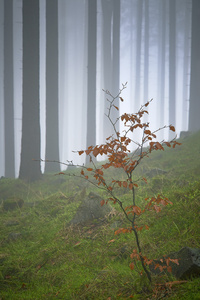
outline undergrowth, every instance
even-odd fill
[[[177,280],[173,278],[164,278],[154,276],[152,286],[135,270],[131,271],[129,267],[130,261],[130,254],[134,246],[133,241],[128,235],[114,235],[114,231],[120,226],[126,222],[118,209],[114,206],[116,212],[112,217],[88,223],[83,226],[70,226],[69,224],[83,198],[91,191],[102,194],[92,186],[76,178],[50,175],[45,175],[41,181],[31,184],[26,184],[18,179],[14,180],[4,178],[0,179],[0,199],[1,203],[0,216],[0,299],[84,299],[130,299],[163,299],[200,299],[200,278],[188,279],[186,282],[165,286],[164,282]],[[158,215],[155,211],[143,216],[146,223],[150,225],[150,232],[141,232],[140,237],[143,248],[150,258],[176,251],[185,246],[200,248],[199,212],[200,208],[200,134],[199,132],[181,141],[182,147],[171,150],[166,149],[163,156],[154,152],[138,169],[138,176],[155,168],[167,171],[163,174],[149,174],[148,183],[140,186],[137,190],[138,200],[153,195],[159,191],[163,193],[173,202],[173,206],[164,208]],[[16,197],[24,199],[24,205],[13,210],[3,211],[3,201]],[[120,190],[123,200],[129,203],[129,194]]]

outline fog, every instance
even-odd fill
[[[192,4],[193,0],[173,0],[174,8],[170,7],[170,0],[163,1],[159,0],[120,0],[120,16],[119,23],[120,27],[119,64],[119,84],[118,91],[127,81],[127,87],[122,94],[124,102],[120,104],[120,115],[125,112],[132,113],[148,100],[153,99],[149,108],[149,116],[150,128],[155,129],[171,123],[170,116],[175,115],[173,121],[178,137],[180,132],[189,130],[190,89],[191,71]],[[88,95],[88,47],[88,5],[92,2],[85,0],[58,0],[58,63],[59,139],[59,158],[60,162],[72,161],[76,164],[85,164],[85,158],[73,152],[87,148],[87,120],[93,116],[87,115]],[[113,62],[116,49],[113,50],[114,33],[113,0],[97,0],[96,61],[96,99],[92,99],[96,104],[96,144],[102,143],[107,134],[103,126],[105,110],[105,94],[102,89],[109,90],[115,97],[116,93],[113,87]],[[22,0],[13,0],[13,65],[14,83],[13,87],[14,127],[15,178],[19,176],[21,153],[22,124],[23,80],[23,35]],[[39,61],[40,89],[40,124],[41,156],[32,159],[45,159],[46,136],[46,0],[40,0],[40,57]],[[5,135],[4,94],[4,72],[5,68],[4,47],[5,35],[4,5],[5,1],[0,0],[0,7],[0,157],[0,176],[5,176]],[[107,29],[106,17],[103,13],[102,2],[106,5],[112,4],[111,16],[107,19],[110,25]],[[111,29],[109,45],[105,39],[105,32],[110,32]],[[164,134],[157,137],[168,139],[170,138],[167,129]],[[169,27],[172,22],[173,14],[170,9],[174,9],[174,29]],[[105,58],[109,60],[109,56],[112,63],[105,63]],[[44,172],[44,163],[41,163],[42,172]],[[170,96],[170,92],[174,89],[174,96]],[[171,75],[170,63],[174,68]],[[103,53],[110,50],[112,53]],[[120,130],[124,130],[121,124]],[[109,8],[105,13],[109,13]]]

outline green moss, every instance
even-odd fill
[[[45,175],[41,181],[33,184],[27,184],[19,180],[0,179],[0,194],[3,200],[13,197],[23,199],[25,204],[19,209],[11,210],[3,210],[3,203],[0,212],[0,298],[5,299],[102,299],[126,299],[132,295],[137,299],[154,299],[152,287],[147,284],[146,279],[139,274],[142,269],[139,262],[132,272],[129,267],[131,260],[128,255],[124,256],[119,254],[125,246],[129,254],[136,246],[134,238],[132,233],[115,235],[112,223],[116,222],[120,227],[128,225],[120,211],[115,203],[116,213],[102,222],[87,223],[83,228],[78,226],[70,227],[69,223],[85,195],[92,191],[104,197],[104,193],[76,177]],[[141,231],[140,236],[142,249],[145,255],[151,258],[157,258],[164,254],[179,250],[182,246],[200,248],[200,229],[199,225],[200,195],[200,164],[199,160],[200,140],[200,132],[182,141],[183,145],[174,149],[166,148],[164,152],[154,152],[138,166],[135,178],[145,177],[145,172],[154,168],[158,168],[168,171],[164,174],[148,178],[148,184],[138,181],[139,186],[136,190],[136,199],[141,206],[146,204],[144,199],[155,195],[160,192],[174,204],[164,208],[159,214],[155,212],[147,212],[142,217],[140,223],[149,225],[151,229]],[[195,278],[187,282],[174,285],[167,293],[168,299],[200,299],[200,278]],[[132,201],[130,191],[124,189],[117,194],[126,206]],[[9,240],[9,234],[16,232],[21,234],[20,239]],[[153,278],[153,283],[160,283],[171,278]],[[117,176],[114,171],[108,170],[107,179]],[[75,173],[79,175],[80,170],[76,169]]]

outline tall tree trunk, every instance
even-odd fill
[[[96,53],[97,31],[97,1],[95,0],[88,0],[88,74],[87,91],[88,95],[87,96],[87,140],[86,145],[87,147],[92,145],[95,146],[96,144]]]
[[[149,91],[149,2],[150,1],[146,0],[144,2],[144,18],[145,22],[144,29],[144,97],[143,103],[145,103],[149,100],[148,96],[149,97],[148,93]],[[148,121],[148,117],[147,113],[144,117],[144,121],[146,122]]]
[[[54,160],[59,161],[59,116],[58,118],[59,112],[58,85],[58,0],[47,0],[46,3],[46,152],[45,156],[46,160]],[[53,172],[60,171],[60,165],[56,163],[56,164],[47,162],[45,165],[45,172]]]
[[[145,13],[144,11],[145,20],[145,24],[144,29],[145,27],[144,34],[144,103],[145,103],[149,100],[148,97],[148,86],[149,82],[148,78],[149,72],[149,4],[148,0],[146,0],[144,1],[144,5]]]
[[[117,96],[119,92],[120,80],[120,0],[114,0],[113,3],[113,34],[112,55],[113,55],[112,62],[112,89],[111,91],[114,96]],[[116,110],[113,110],[112,116],[113,120],[116,120],[119,116],[119,111],[115,109]],[[119,106],[119,98],[115,100],[115,104],[118,108]],[[117,123],[116,125],[116,129],[119,133],[119,123]]]
[[[4,0],[4,114],[5,146],[5,177],[15,177],[15,156],[14,135],[14,92],[13,69],[13,0]]]
[[[166,2],[164,1],[160,1],[159,4],[159,20],[158,24],[159,28],[159,32],[158,53],[158,81],[157,79],[158,85],[158,113],[157,112],[158,118],[158,126],[162,127],[164,125],[165,103],[165,72],[166,68],[165,68],[166,48]]]
[[[103,75],[104,81],[103,79],[104,84],[103,88],[106,90],[109,90],[110,93],[113,94],[112,87],[112,47],[111,40],[112,30],[111,26],[112,22],[113,4],[113,0],[102,0],[101,3],[102,3],[103,27],[103,36],[102,40],[103,44]],[[108,113],[108,104],[106,98],[108,97],[104,95],[104,106],[103,127],[103,140],[109,136],[114,133],[110,124],[106,116]]]
[[[29,181],[33,181],[38,179],[41,177],[40,156],[40,123],[39,119],[40,115],[39,108],[39,41],[39,0],[23,0],[23,96],[22,119],[22,137],[21,160],[19,178]],[[33,161],[35,159],[38,161]]]
[[[176,0],[169,0],[169,124],[176,125]],[[170,130],[169,138],[171,139],[174,135]]]
[[[138,0],[137,5],[137,26],[136,31],[137,29],[136,38],[136,51],[135,78],[135,95],[133,101],[133,111],[137,111],[139,109],[140,105],[140,99],[141,91],[140,87],[141,79],[141,51],[142,33],[142,20],[143,0]]]
[[[185,131],[188,129],[188,106],[189,90],[188,85],[189,87],[189,78],[188,74],[190,71],[190,57],[189,59],[190,53],[190,45],[189,41],[191,30],[191,11],[188,7],[192,4],[186,0],[185,7],[185,20],[187,20],[184,25],[184,55],[183,62],[184,60],[183,71],[183,97],[182,116],[182,120],[181,129]]]
[[[192,3],[192,33],[191,56],[191,67],[190,90],[190,96],[189,119],[189,130],[191,131],[195,131],[200,130],[200,36],[199,32],[200,24],[200,1],[198,0],[193,0]]]

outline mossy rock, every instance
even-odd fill
[[[109,204],[101,205],[101,201],[103,200],[100,196],[94,193],[90,192],[90,194],[84,198],[82,202],[78,208],[76,213],[70,223],[72,225],[79,224],[83,224],[89,221],[94,221],[105,217],[112,209],[112,208]]]
[[[14,210],[18,208],[22,208],[22,207],[24,204],[24,200],[20,198],[12,197],[13,198],[9,198],[3,201],[3,210],[6,211],[10,211]]]

